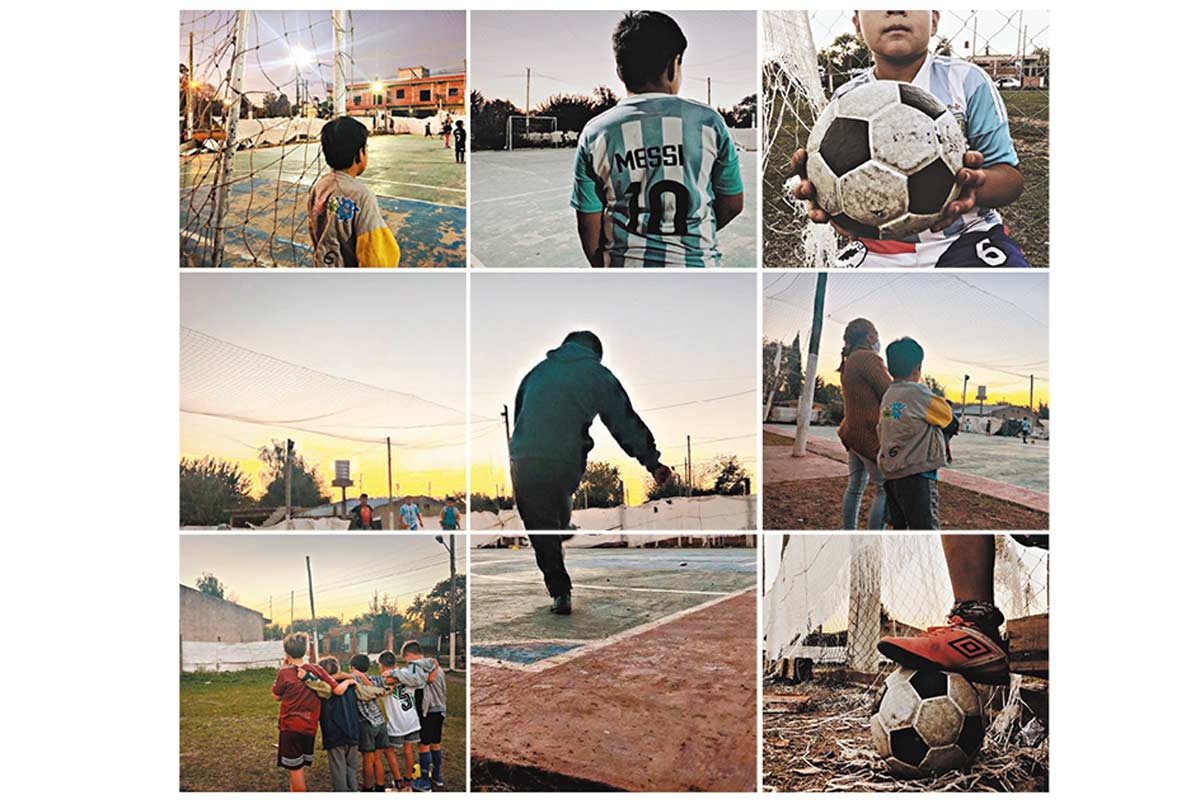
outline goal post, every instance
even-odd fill
[[[558,121],[556,116],[512,115],[507,118],[506,127],[506,150],[525,147],[541,147],[556,146],[561,143],[562,138],[558,133]]]

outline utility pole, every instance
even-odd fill
[[[273,605],[273,596],[269,596],[269,617],[274,624]]]
[[[195,82],[194,73],[194,55],[193,51],[194,37],[194,31],[189,31],[188,62],[188,70],[186,92],[186,136],[189,142],[193,139],[194,133],[194,86]]]
[[[712,103],[711,90],[711,77],[706,77],[707,87],[707,103],[711,108]]]
[[[502,417],[504,421],[506,440],[506,449],[511,460],[510,446],[511,444],[510,421],[509,413],[507,404],[504,404],[502,412]]]
[[[687,475],[687,496],[691,498],[693,488],[692,484],[693,474],[692,459],[690,433],[687,437],[687,465],[686,469]]]
[[[308,579],[308,585],[310,601],[310,609],[312,624],[312,659],[315,661],[319,652],[317,637],[315,607],[315,602],[313,592],[311,565],[310,557],[306,555],[306,567]]]
[[[388,492],[388,530],[394,529],[394,525],[392,524],[394,511],[393,506],[392,468],[390,436],[386,437],[387,451],[387,470]]]
[[[962,400],[961,402],[964,415],[966,412],[966,396],[968,383],[970,375],[964,374],[963,386],[962,395]]]
[[[1031,373],[1030,377],[1029,403],[1031,422],[1031,430],[1037,421],[1037,415],[1034,406],[1034,377]]]
[[[525,113],[527,117],[530,116],[530,104],[531,82],[531,69],[527,66],[526,75],[526,94]]]
[[[792,456],[804,456],[806,452],[816,380],[816,373],[824,312],[823,310],[826,290],[827,272],[818,273],[813,310],[813,319],[808,349],[806,371],[803,377],[803,393],[801,402],[798,407],[797,432],[793,447]]]
[[[781,341],[777,346],[774,359],[773,374],[773,378],[764,409],[762,421],[765,423],[769,421],[770,412],[773,405],[773,399],[780,381],[780,375],[782,363],[783,345]]]
[[[450,672],[456,668],[457,608],[455,539],[454,533],[448,534],[449,542],[450,572]]]
[[[289,521],[292,519],[292,470],[294,442],[289,438],[286,443],[284,492],[285,496],[285,519]]]
[[[294,624],[294,590],[291,590],[290,595],[290,617],[289,628]]]
[[[345,47],[346,11],[332,10],[333,46],[334,61],[333,66],[333,117],[338,117],[346,115],[346,80]]]

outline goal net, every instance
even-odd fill
[[[506,149],[511,150],[518,148],[539,147],[557,147],[563,144],[563,134],[558,131],[558,117],[546,116],[511,116],[507,118]]]

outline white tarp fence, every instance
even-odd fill
[[[327,119],[300,117],[276,117],[272,118],[239,119],[237,129],[237,145],[239,149],[274,146],[304,140],[318,142]],[[350,115],[364,125],[373,133],[424,135],[425,124],[429,122],[433,136],[440,136],[442,117],[423,119],[406,117],[372,116]],[[202,144],[184,143],[184,151],[199,147],[214,151],[220,150],[220,140],[210,139]],[[452,123],[460,119],[466,123],[466,117],[452,115]]]
[[[181,648],[181,664],[183,672],[227,672],[281,666],[284,655],[281,641],[269,641],[238,643],[210,642],[191,642],[183,641]]]
[[[574,510],[571,520],[573,525],[581,531],[644,530],[748,530],[756,528],[758,495],[742,496],[710,496],[686,498],[679,497],[653,501],[637,506],[625,506],[614,508],[597,508]],[[471,512],[471,529],[475,531],[496,530],[525,530],[516,510],[503,510],[499,512],[481,511]]]
[[[757,151],[759,148],[759,132],[758,128],[730,128],[730,133],[737,149],[748,151]]]
[[[563,543],[566,547],[577,548],[592,548],[605,546],[624,545],[631,548],[640,548],[654,543],[675,540],[686,540],[682,543],[695,546],[694,542],[687,540],[721,538],[723,534],[683,534],[673,533],[639,534],[596,533],[575,536]],[[505,540],[525,542],[525,537],[498,535],[472,535],[471,546],[475,548],[493,547]]]

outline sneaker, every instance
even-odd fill
[[[552,613],[563,615],[568,615],[572,613],[571,596],[569,592],[560,596],[554,598],[551,609]]]
[[[1009,664],[1006,649],[1000,640],[997,627],[993,633],[982,625],[967,621],[953,613],[946,626],[932,627],[925,632],[911,637],[883,637],[877,647],[880,653],[903,667],[914,669],[928,669],[958,673],[973,682],[991,685],[1007,685],[1009,681]]]
[[[433,786],[439,788],[443,788],[445,785],[443,781],[440,776],[434,776],[430,779]]]
[[[428,792],[432,791],[432,786],[430,780],[427,778],[417,778],[412,783],[412,787],[414,791],[421,792]]]

